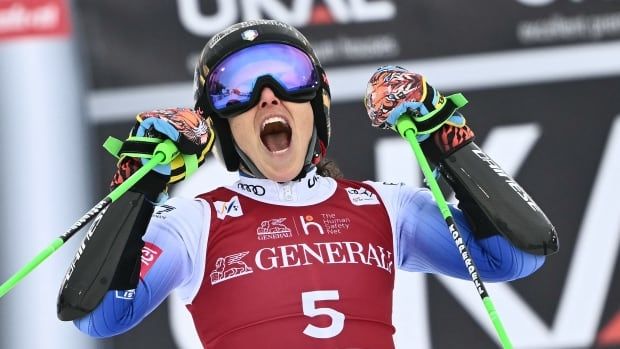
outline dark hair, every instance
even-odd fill
[[[317,169],[317,173],[322,176],[329,177],[336,179],[343,178],[344,174],[338,166],[335,161],[328,158],[324,158],[316,165]]]

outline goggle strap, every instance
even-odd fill
[[[233,143],[236,151],[240,158],[240,167],[245,167],[246,170],[249,171],[251,175],[252,175],[256,178],[265,179],[265,177],[262,173],[245,153],[240,149],[233,138]]]

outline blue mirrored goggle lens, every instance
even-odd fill
[[[318,75],[309,57],[302,51],[289,45],[277,43],[266,43],[248,47],[233,53],[217,64],[210,74],[207,84],[208,94],[212,105],[215,111],[222,112],[229,108],[237,108],[243,105],[247,105],[252,100],[254,89],[260,77],[269,77],[279,84],[281,89],[289,96],[306,92],[317,89],[319,85]]]

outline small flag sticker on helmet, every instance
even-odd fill
[[[256,30],[251,29],[244,31],[241,35],[242,39],[248,41],[252,41],[258,36],[258,32]]]

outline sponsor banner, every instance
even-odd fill
[[[69,35],[71,30],[69,11],[67,3],[63,0],[5,0],[0,2],[0,42],[20,38],[44,37],[49,36],[61,36],[65,37]]]
[[[229,25],[242,20],[264,18],[278,19],[297,27],[309,38],[323,64],[327,67],[356,65],[367,63],[382,64],[395,61],[449,56],[618,40],[620,36],[620,0],[569,1],[565,0],[476,0],[446,4],[431,0],[359,0],[355,1],[335,0],[326,1],[298,0],[249,0],[227,1],[205,0],[135,0],[130,3],[120,0],[77,2],[94,84],[95,89],[191,81],[193,67],[204,44],[213,34]],[[110,25],[109,18],[114,18],[114,25]]]
[[[620,346],[620,269],[618,265],[618,249],[620,245],[620,191],[617,180],[620,169],[620,108],[613,102],[620,87],[620,77],[589,79],[534,85],[523,85],[487,90],[462,91],[471,102],[462,110],[477,135],[477,143],[533,197],[556,227],[561,243],[560,252],[549,258],[541,270],[528,278],[505,284],[486,284],[515,347],[530,348],[608,348]],[[391,131],[370,128],[361,102],[332,105],[334,134],[329,151],[348,178],[360,180],[375,178],[382,181],[420,184],[412,179],[415,174],[415,159],[408,144]],[[418,337],[407,339],[408,347],[425,348],[421,343],[432,343],[432,348],[466,347],[495,348],[495,334],[471,281],[454,286],[451,279],[428,275],[419,286],[427,290],[419,295],[428,309],[411,309],[410,314],[423,313],[424,325],[416,326]],[[276,244],[286,244],[287,235],[297,226],[300,234],[336,234],[347,229],[347,217],[315,216],[284,217],[274,212],[274,216],[259,219],[252,231],[253,239],[271,239]],[[153,339],[139,337],[144,334],[168,343],[172,335],[167,320],[160,318],[146,319],[138,328],[144,329],[120,335],[117,348],[130,347],[123,344]],[[223,256],[219,269],[210,266],[205,277],[213,283],[259,271],[250,264],[245,267],[234,264],[252,256]],[[97,125],[98,140],[110,135],[124,135],[131,126],[130,120],[124,123]],[[221,219],[233,219],[242,212],[236,200],[218,203],[217,211]],[[104,177],[114,165],[114,159],[100,151],[93,164],[103,166],[93,172]],[[352,190],[349,198],[361,203],[372,203],[374,199]],[[397,335],[406,336],[413,329],[397,325]],[[103,196],[109,178],[98,178]],[[404,163],[411,163],[412,171],[402,169]],[[415,299],[405,299],[404,305],[417,303]],[[368,154],[362,157],[350,154]]]

